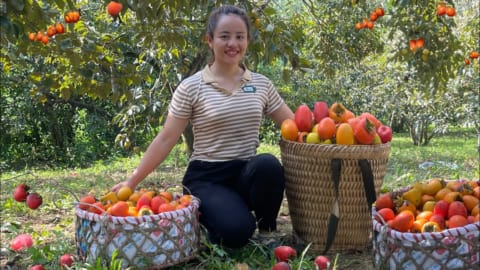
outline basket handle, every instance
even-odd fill
[[[338,194],[340,178],[341,168],[341,159],[332,159],[331,166],[332,177],[331,178],[333,182],[335,191],[335,198],[329,220],[327,230],[327,238],[325,248],[323,254],[327,253],[334,241],[338,225],[339,219],[339,215]]]
[[[333,203],[328,225],[327,230],[327,238],[325,248],[323,254],[327,253],[334,241],[339,221],[339,215],[340,217],[338,200],[339,194],[339,186],[341,171],[341,159],[332,159],[331,166],[332,177],[331,178],[333,182],[335,191],[335,199]],[[370,214],[373,203],[376,199],[376,195],[375,191],[373,174],[371,168],[370,163],[365,159],[359,159],[358,163],[362,173],[362,177],[364,184],[365,193]]]
[[[371,167],[369,162],[365,159],[361,159],[357,161],[359,165],[362,173],[362,177],[364,184],[364,188],[368,206],[369,212],[370,214],[372,207],[372,206],[376,199],[376,193],[374,183],[374,179]]]

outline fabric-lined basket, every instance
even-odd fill
[[[75,208],[76,218],[75,235],[78,255],[84,261],[93,263],[99,258],[104,262],[111,262],[113,256],[122,260],[122,268],[135,267],[142,269],[160,269],[178,264],[192,259],[196,256],[200,246],[200,227],[198,219],[199,215],[198,209],[200,202],[198,198],[192,196],[191,202],[187,207],[173,211],[158,214],[135,217],[117,217],[104,214],[100,215],[80,209],[77,204]]]
[[[375,145],[356,145],[314,144],[300,143],[281,139],[280,143],[282,163],[284,167],[286,180],[286,195],[294,233],[302,242],[311,244],[310,250],[316,253],[320,252],[352,250],[361,250],[371,246],[371,207],[383,183],[390,152],[390,143]]]
[[[374,235],[373,246],[373,257],[375,269],[383,269],[420,270],[427,269],[431,270],[474,269],[480,269],[480,222],[473,223],[462,227],[445,230],[440,232],[418,233],[403,233],[392,229],[376,220],[376,212],[373,208],[372,213]]]

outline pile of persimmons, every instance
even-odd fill
[[[391,195],[395,192],[389,192],[379,195],[374,205],[376,212],[375,219],[380,222],[399,232],[410,232],[415,233],[436,232],[459,227],[463,227],[472,223],[480,222],[479,206],[480,194],[480,181],[463,179],[446,181],[437,178],[433,178],[408,186],[404,192],[399,195]]]
[[[116,192],[108,191],[97,199],[94,194],[87,194],[81,197],[78,207],[81,209],[98,214],[103,214],[105,213],[112,216],[122,217],[133,216],[132,217],[158,214],[184,208],[190,205],[192,197],[187,194],[179,196],[175,196],[172,192],[166,190],[158,191],[143,189],[133,191],[133,190],[125,185]]]
[[[370,145],[386,143],[392,141],[392,129],[388,126],[384,124],[372,114],[368,112],[364,112],[357,116],[341,103],[336,102],[329,106],[325,101],[316,101],[312,110],[305,104],[301,104],[295,111],[294,119],[287,119],[282,122],[281,129],[281,135],[283,139],[303,143],[320,144],[363,145]]]

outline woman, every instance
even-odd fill
[[[208,18],[206,38],[213,54],[213,61],[202,70],[181,82],[174,93],[164,127],[149,146],[137,168],[127,180],[114,186],[112,190],[118,190],[121,186],[126,185],[133,189],[164,160],[176,143],[190,120],[194,134],[194,149],[182,183],[192,194],[200,199],[200,222],[206,227],[211,241],[232,248],[237,248],[246,245],[258,226],[259,232],[270,232],[276,230],[276,220],[284,194],[284,180],[283,169],[277,158],[269,154],[255,154],[259,143],[259,130],[263,116],[268,115],[279,127],[284,119],[293,117],[293,112],[284,102],[270,80],[264,76],[250,71],[243,65],[242,61],[251,38],[249,21],[244,10],[231,5],[224,5],[213,11]]]

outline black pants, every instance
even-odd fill
[[[285,184],[283,168],[277,158],[269,154],[260,154],[249,160],[237,160],[221,162],[191,161],[189,165],[183,180],[183,185],[187,187],[192,194],[200,199],[200,223],[204,225],[208,231],[210,240],[215,243],[221,244],[227,247],[236,248],[246,245],[249,239],[254,233],[258,223],[259,230],[271,231],[276,230],[276,220],[283,197]]]

